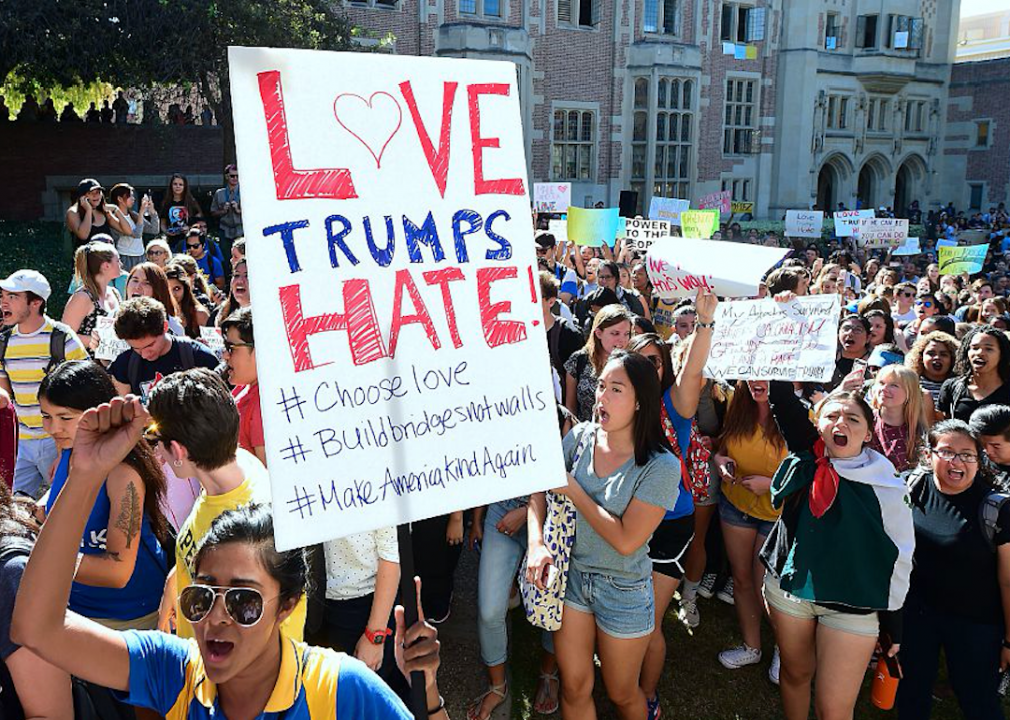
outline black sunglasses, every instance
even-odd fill
[[[225,352],[229,353],[229,354],[233,352],[234,348],[241,347],[245,347],[254,348],[254,343],[236,342],[232,342],[228,340],[223,340],[223,348]]]
[[[200,248],[202,244],[199,243],[195,244],[187,243],[187,248],[193,249],[198,248]]]
[[[179,596],[179,607],[181,615],[189,622],[195,624],[205,619],[210,613],[218,596],[223,596],[225,609],[234,622],[243,627],[252,627],[263,617],[265,601],[261,593],[256,589],[239,587],[225,587],[194,584],[183,589]]]

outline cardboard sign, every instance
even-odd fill
[[[604,245],[613,246],[617,238],[621,220],[618,208],[598,209],[586,209],[574,207],[570,207],[567,216],[567,230],[568,236],[575,244],[597,247]]]
[[[277,545],[282,550],[382,527],[418,520],[558,486],[565,477],[538,283],[515,66],[509,62],[231,47],[229,57],[238,162],[243,169],[243,218],[247,242],[263,415]]]
[[[838,211],[833,214],[835,230],[836,237],[852,237],[858,233],[859,222],[863,219],[875,217],[875,213],[871,208],[866,210],[854,210]]]
[[[785,235],[789,237],[797,237],[820,238],[822,233],[824,211],[788,210],[786,214],[785,227]]]
[[[909,223],[907,219],[884,218],[865,218],[860,220],[857,238],[859,244],[868,248],[891,248],[903,245],[908,236],[908,229]]]
[[[702,197],[698,204],[699,209],[717,209],[722,213],[731,213],[731,192],[727,190],[708,194]]]
[[[735,201],[731,201],[731,212],[734,214],[753,214],[754,210],[754,202]]]
[[[131,349],[128,343],[124,340],[119,339],[115,332],[115,318],[108,316],[99,316],[96,320],[96,328],[99,338],[99,345],[95,350],[94,356],[97,360],[108,361],[113,361],[123,352]]]
[[[706,239],[710,238],[719,228],[720,215],[718,210],[712,209],[710,210],[686,210],[681,213],[681,221],[682,233],[684,237]]]
[[[905,243],[893,251],[892,256],[912,256],[921,254],[920,240],[916,237],[910,237],[906,239]]]
[[[571,204],[571,183],[534,183],[534,209],[539,212],[562,213],[566,212]]]
[[[953,239],[944,238],[940,238],[935,242],[935,247],[937,250],[942,247],[958,247],[958,241]]]
[[[840,307],[839,295],[834,294],[798,297],[787,303],[778,303],[771,299],[723,302],[717,307],[711,350],[704,372],[707,377],[723,380],[779,380],[803,382],[829,382],[834,372]]]
[[[204,343],[208,348],[212,352],[217,356],[219,360],[222,359],[224,350],[224,339],[220,327],[200,327],[200,342]]]
[[[653,197],[650,202],[649,215],[649,219],[667,221],[673,226],[680,226],[680,215],[690,207],[690,201],[681,199],[671,198]]]
[[[963,273],[974,274],[981,272],[989,249],[988,243],[974,246],[952,247],[943,246],[938,249],[939,274],[959,275]]]
[[[759,283],[766,271],[784,258],[788,249],[685,238],[664,238],[653,243],[646,256],[647,272],[656,293],[663,299],[672,299],[694,295],[701,286],[718,295],[725,297],[748,297],[757,295]]]
[[[560,244],[568,242],[567,226],[567,219],[551,219],[548,223],[548,231],[554,236],[557,243]]]
[[[654,241],[660,238],[671,236],[671,227],[669,222],[656,220],[646,220],[634,218],[628,218],[625,224],[626,241],[632,249],[644,253]]]

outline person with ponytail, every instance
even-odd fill
[[[76,332],[89,352],[93,352],[97,345],[97,337],[92,334],[97,326],[97,318],[103,316],[113,316],[117,313],[121,299],[118,291],[110,284],[123,273],[118,251],[109,243],[97,240],[93,240],[77,248],[74,259],[75,277],[82,285],[71,297],[64,310],[62,321]]]

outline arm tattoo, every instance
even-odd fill
[[[126,536],[126,547],[130,548],[133,540],[139,533],[141,528],[142,512],[137,491],[134,482],[127,483],[126,491],[120,503],[119,514],[116,520],[115,527],[123,532]]]

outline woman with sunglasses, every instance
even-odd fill
[[[297,642],[282,632],[281,622],[293,612],[303,594],[308,570],[303,550],[280,552],[274,546],[272,517],[268,507],[252,506],[224,513],[212,524],[193,556],[194,581],[179,596],[180,612],[193,624],[196,639],[188,641],[158,632],[115,631],[65,612],[85,519],[76,509],[93,505],[107,476],[137,444],[149,419],[136,397],[118,398],[87,412],[80,421],[71,478],[42,531],[24,573],[14,614],[12,638],[74,676],[124,693],[125,701],[175,718],[255,718],[269,712],[271,717],[290,720],[325,716],[347,718],[410,718],[404,704],[370,671],[354,659]],[[405,630],[402,608],[397,610],[396,658],[405,672],[423,671],[431,717],[445,718],[436,680],[439,657],[436,631],[424,622],[419,608],[420,622]]]
[[[159,237],[151,241],[146,248],[145,255],[148,261],[163,269],[166,267],[173,254],[167,242],[164,238]]]
[[[933,292],[927,291],[917,293],[914,304],[915,319],[908,323],[900,332],[896,333],[896,342],[904,353],[908,353],[918,337],[921,326],[925,320],[943,313],[944,309]]]
[[[1000,671],[1010,666],[1010,645],[1004,630],[1010,626],[1010,504],[994,505],[990,521],[982,510],[994,488],[983,460],[982,442],[969,426],[960,420],[947,420],[933,427],[928,436],[928,447],[921,466],[909,479],[916,543],[909,589],[904,610],[904,638],[901,655],[903,675],[898,687],[897,706],[900,720],[925,720],[931,716],[933,690],[941,649],[945,657],[949,680],[964,718],[994,720],[1004,718],[997,690]]]

